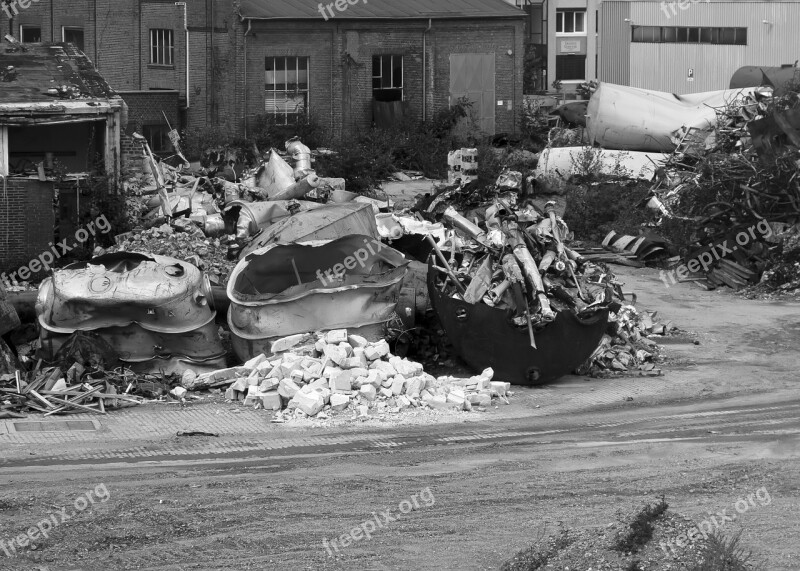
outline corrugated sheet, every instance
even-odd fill
[[[706,2],[690,3],[686,10],[677,9],[677,14],[665,13],[660,3],[648,2],[630,2],[633,25],[681,26],[748,27],[748,45],[658,44],[635,43],[630,52],[630,86],[683,94],[726,89],[734,72],[744,65],[775,66],[793,63],[800,55],[800,2],[758,2],[737,0],[726,2]],[[694,70],[694,82],[686,81],[689,68]],[[630,31],[622,40],[630,42]]]
[[[630,23],[624,20],[630,19],[630,2],[608,1],[601,4],[600,19],[598,79],[607,82],[624,85],[628,85],[630,80]]]
[[[332,9],[336,19],[361,19],[474,18],[525,17],[525,12],[501,0],[358,0],[353,5],[348,2],[346,10],[338,11],[334,5]],[[323,19],[319,6],[326,6],[329,2],[320,3],[309,0],[245,0],[241,2],[242,19]]]

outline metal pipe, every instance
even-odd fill
[[[428,28],[423,33],[423,45],[422,56],[423,62],[422,85],[422,117],[424,122],[427,118],[427,36],[432,27],[432,18],[429,18]]]
[[[244,79],[244,107],[243,111],[244,121],[244,137],[247,138],[248,134],[248,95],[247,72],[247,39],[252,27],[252,20],[248,19],[248,26],[244,36],[244,47],[243,45],[244,61],[243,73]]]
[[[186,108],[190,109],[190,96],[189,92],[190,86],[190,55],[189,34],[188,23],[187,2],[174,2],[175,6],[182,6],[184,13],[185,46],[185,78],[186,100]]]

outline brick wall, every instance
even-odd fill
[[[247,38],[246,59],[246,82],[239,86],[247,120],[264,111],[264,61],[267,56],[309,56],[311,89],[309,107],[318,120],[336,135],[347,134],[369,127],[372,120],[372,56],[385,54],[402,55],[404,59],[404,96],[407,112],[414,119],[421,120],[423,111],[423,33],[429,21],[405,22],[359,22],[342,20],[326,22],[255,22]],[[427,92],[427,117],[449,105],[450,53],[491,53],[495,55],[495,98],[504,105],[495,107],[496,132],[515,132],[519,123],[519,111],[522,101],[522,72],[524,52],[524,24],[521,19],[480,22],[451,20],[435,21],[428,35]]]
[[[21,265],[26,265],[44,251],[49,250],[54,234],[55,219],[53,210],[54,186],[53,182],[41,182],[37,180],[14,178],[7,178],[4,196],[0,196],[0,273],[16,271]]]

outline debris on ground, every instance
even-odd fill
[[[372,341],[343,329],[281,340],[273,344],[274,355],[268,358],[263,352],[240,366],[200,375],[182,384],[187,390],[226,388],[225,396],[228,401],[242,401],[244,405],[276,411],[276,421],[310,417],[324,418],[333,413],[348,410],[362,421],[375,414],[398,413],[404,409],[421,408],[440,410],[484,411],[497,399],[508,404],[510,383],[493,381],[494,373],[490,368],[471,378],[435,377],[425,372],[421,364],[392,354],[387,340]]]

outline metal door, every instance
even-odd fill
[[[495,54],[450,54],[450,101],[452,105],[460,97],[467,97],[473,104],[471,113],[476,125],[485,133],[491,135],[495,135]]]

